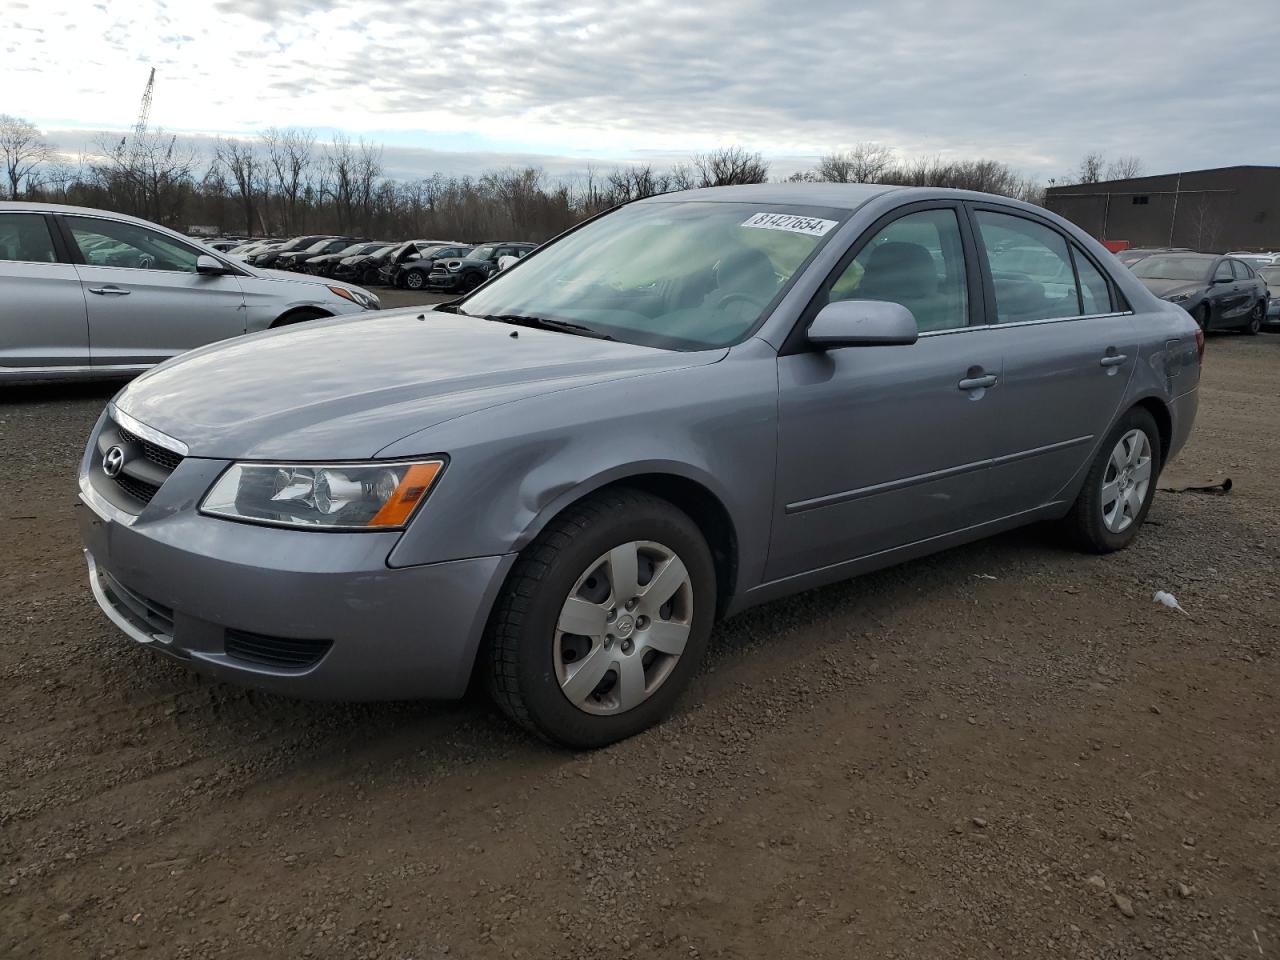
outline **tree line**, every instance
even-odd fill
[[[651,164],[622,164],[602,169],[591,165],[578,175],[552,178],[536,167],[507,168],[470,176],[431,175],[403,180],[386,175],[381,145],[339,134],[325,143],[310,129],[271,128],[252,138],[220,138],[208,151],[163,130],[100,138],[74,162],[51,148],[31,122],[0,114],[0,166],[9,196],[109,209],[183,229],[202,224],[223,233],[254,235],[336,234],[376,237],[542,240],[620,203],[675,190],[769,181],[770,165],[761,154],[734,146],[699,154],[665,169]],[[867,182],[974,189],[1042,203],[1044,187],[999,160],[900,159],[889,147],[869,142],[821,157],[815,168],[788,177],[793,182]]]

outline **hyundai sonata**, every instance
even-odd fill
[[[266,333],[191,352],[137,379],[115,396],[91,434],[80,475],[82,527],[94,596],[128,637],[217,677],[292,695],[355,699],[459,696],[477,672],[510,718],[545,738],[576,747],[598,746],[640,731],[668,713],[698,667],[715,621],[755,604],[1041,520],[1061,520],[1088,551],[1116,551],[1134,540],[1150,507],[1162,465],[1186,442],[1195,415],[1203,337],[1188,313],[1157,298],[1089,236],[1047,210],[989,195],[920,188],[794,184],[720,188],[653,197],[584,223],[450,304]]]

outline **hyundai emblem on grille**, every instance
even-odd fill
[[[125,459],[125,453],[121,446],[115,445],[108,449],[103,457],[102,464],[103,470],[107,477],[114,478],[121,472]]]

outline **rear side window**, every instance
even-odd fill
[[[1078,277],[1082,311],[1083,315],[1088,316],[1109,313],[1113,308],[1109,286],[1104,276],[1084,254],[1081,249],[1073,244],[1072,249]]]
[[[979,226],[980,241],[985,248],[994,287],[998,323],[1012,323],[1077,316],[1082,312],[1072,263],[1066,239],[1056,231],[1029,219],[987,211],[977,211],[975,216]]]
[[[968,324],[967,280],[963,247],[956,212],[949,208],[907,214],[883,227],[865,244],[832,286],[827,300],[878,300],[899,303],[912,312],[921,332],[961,328]]]
[[[0,213],[0,261],[47,263],[57,262],[57,255],[44,217],[38,214],[22,213]]]

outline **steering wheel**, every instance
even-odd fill
[[[148,254],[143,254],[138,257],[138,268],[143,269],[153,269],[156,262],[155,256]]]
[[[712,308],[717,311],[723,311],[731,304],[737,302],[743,302],[758,310],[762,310],[766,306],[767,301],[741,291],[728,291],[716,297]]]

